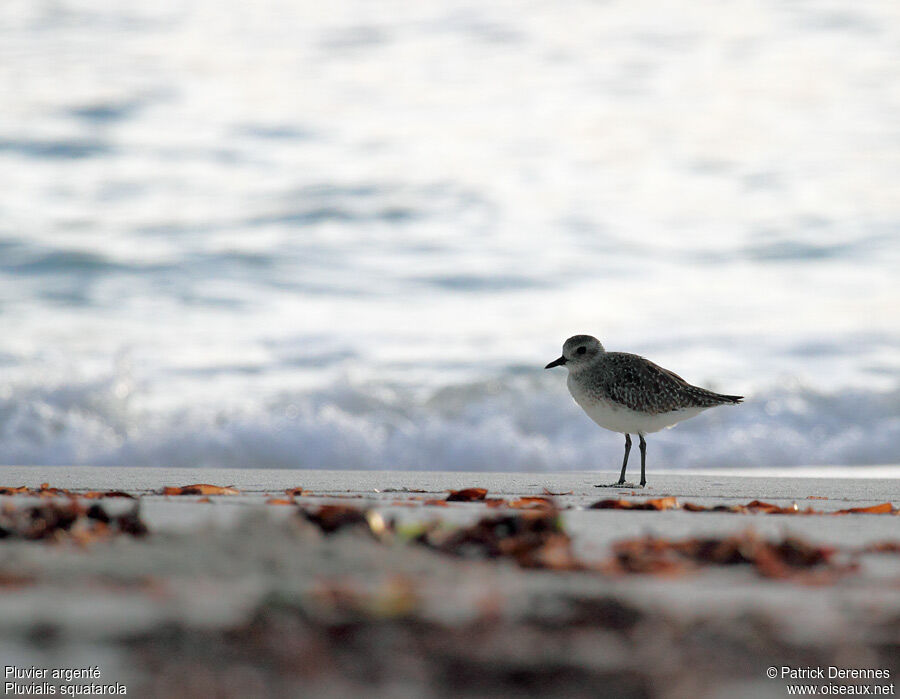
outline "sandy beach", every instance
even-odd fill
[[[121,684],[133,696],[413,696],[524,696],[785,697],[790,678],[768,679],[767,668],[824,667],[900,671],[899,518],[894,514],[830,514],[839,511],[900,502],[900,481],[893,479],[780,478],[674,474],[653,475],[648,489],[594,487],[614,480],[614,473],[518,474],[471,473],[1,467],[0,486],[39,488],[42,482],[71,493],[2,496],[4,512],[74,501],[99,505],[110,523],[103,538],[59,532],[48,540],[24,540],[6,533],[0,575],[0,648],[8,666],[50,668],[100,667],[103,683]],[[748,564],[722,564],[705,555],[689,563],[648,552],[645,542],[740,541],[737,552],[771,541],[787,553],[776,569],[745,552]],[[543,523],[548,506],[558,526],[531,553],[492,554],[470,535],[479,521]],[[199,483],[233,487],[229,495],[162,495],[163,488]],[[117,515],[137,508],[147,534],[113,533]],[[774,514],[741,508],[755,500],[790,511],[812,509],[816,514]],[[446,502],[449,491],[484,488],[483,501]],[[591,509],[602,500],[665,507],[660,510]],[[329,534],[320,514],[324,505],[336,505],[340,524]],[[892,679],[824,679],[829,683],[888,685]],[[89,491],[124,491],[136,497],[78,498]],[[470,532],[466,545],[452,550],[453,532]],[[800,550],[825,557],[792,561]],[[342,525],[356,512],[365,514],[354,527]]]

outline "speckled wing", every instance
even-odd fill
[[[608,399],[632,410],[655,415],[685,408],[711,407],[725,403],[739,403],[742,397],[722,395],[690,384],[678,375],[641,356],[627,353],[607,353],[603,359],[603,389]]]

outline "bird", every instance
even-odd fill
[[[641,488],[646,485],[646,435],[670,427],[711,407],[742,402],[743,396],[721,394],[690,384],[680,376],[639,355],[622,352],[607,352],[598,339],[589,335],[575,335],[565,341],[560,357],[546,365],[545,370],[562,365],[568,369],[567,387],[575,401],[595,423],[608,430],[625,434],[625,451],[620,477],[615,486],[624,484],[631,443],[631,433],[639,435],[641,459]]]

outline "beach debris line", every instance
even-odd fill
[[[382,542],[406,541],[422,545],[436,552],[466,559],[509,560],[526,569],[586,572],[611,576],[634,575],[678,576],[693,573],[712,566],[728,567],[742,565],[750,566],[761,577],[805,584],[830,584],[859,569],[858,556],[865,553],[900,553],[900,542],[886,541],[862,548],[838,549],[811,543],[797,536],[788,536],[778,540],[766,540],[751,529],[735,534],[674,540],[650,535],[622,540],[612,544],[610,555],[597,561],[585,561],[575,554],[572,541],[552,500],[535,498],[542,501],[537,508],[527,507],[521,511],[483,517],[472,525],[450,528],[434,521],[405,530],[386,520],[378,512],[345,505],[323,505],[314,509],[298,508],[302,517],[315,524],[326,534],[349,530],[369,535]],[[639,503],[644,509],[667,509],[675,498],[660,498],[654,503]]]
[[[239,490],[233,486],[220,486],[208,484],[194,484],[179,487],[167,486],[162,489],[161,494],[169,496],[194,495],[236,495],[241,494]]]
[[[836,548],[812,544],[798,537],[789,536],[779,541],[770,541],[760,537],[751,529],[737,534],[721,537],[702,537],[673,540],[647,536],[624,540],[613,544],[612,557],[600,567],[609,574],[679,575],[704,566],[721,566],[750,565],[761,577],[813,584],[825,584],[856,570],[858,566],[855,562],[839,563],[835,561]]]
[[[869,514],[900,514],[900,510],[893,507],[892,503],[887,502],[865,507],[857,507],[831,511],[816,510],[810,507],[802,509],[795,503],[791,506],[785,507],[757,500],[745,504],[705,506],[689,502],[681,504],[672,496],[644,501],[633,501],[622,499],[607,499],[598,501],[590,505],[588,509],[649,510],[659,511],[673,509],[679,509],[690,512],[718,512],[744,514],[826,515]]]
[[[588,568],[573,554],[570,536],[565,532],[552,501],[545,498],[534,498],[541,503],[522,503],[524,510],[519,513],[482,518],[472,526],[447,529],[435,521],[414,529],[415,533],[406,532],[403,538],[423,545],[435,551],[456,556],[483,558],[509,558],[524,568],[540,568],[560,570],[579,570]],[[393,521],[386,521],[376,510],[366,510],[344,505],[323,505],[314,509],[300,508],[301,517],[315,524],[326,534],[349,530],[367,533],[382,541],[389,539],[398,531]]]
[[[141,518],[137,507],[123,513],[112,515],[97,502],[88,506],[77,500],[73,499],[65,502],[49,502],[27,507],[6,507],[0,510],[0,539],[48,540],[55,541],[70,540],[81,543],[105,539],[118,535],[143,536],[149,532]]]
[[[613,544],[611,556],[596,563],[583,561],[575,555],[570,537],[563,527],[555,508],[483,518],[473,525],[449,531],[433,529],[424,532],[416,539],[432,549],[455,556],[514,560],[521,568],[597,572],[609,575],[638,574],[669,576],[686,574],[707,566],[729,566],[748,563],[762,577],[813,584],[825,584],[857,569],[854,563],[839,564],[834,562],[835,549],[809,543],[795,536],[772,542],[761,538],[751,530],[730,536],[671,540],[650,536],[628,539]],[[659,503],[663,509],[669,503]]]
[[[416,540],[435,550],[456,556],[514,560],[521,568],[566,571],[586,571],[611,575],[637,574],[667,576],[687,574],[708,566],[750,565],[761,577],[810,584],[828,584],[858,568],[854,562],[838,563],[834,561],[835,549],[810,543],[796,537],[787,537],[779,541],[768,541],[749,531],[730,536],[671,540],[650,536],[628,539],[613,544],[611,556],[596,563],[584,561],[574,554],[571,538],[565,530],[554,508],[483,518],[473,525],[446,532],[436,528],[423,532]],[[663,509],[669,503],[658,503]]]
[[[38,488],[30,488],[26,486],[12,487],[8,487],[0,486],[0,495],[18,495],[44,497],[67,497],[71,498],[80,497],[91,499],[96,499],[114,497],[137,499],[132,495],[120,490],[96,491],[79,492],[61,488],[51,487],[47,482],[41,484]]]

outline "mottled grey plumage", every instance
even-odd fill
[[[639,355],[620,352],[604,352],[579,375],[580,382],[589,390],[596,391],[597,396],[636,411],[653,415],[685,408],[699,407],[706,408],[727,403],[739,403],[742,397],[720,394],[692,385],[676,374]]]
[[[625,434],[625,454],[619,484],[624,481],[631,441],[630,433],[637,433],[640,438],[641,464],[641,486],[645,485],[646,444],[644,435],[672,426],[699,413],[708,408],[724,404],[736,404],[741,402],[742,396],[721,394],[690,384],[678,375],[639,355],[617,352],[607,352],[596,338],[588,335],[575,335],[566,341],[560,358],[548,364],[546,368],[564,365],[569,371],[567,385],[574,399],[597,424],[607,429]]]

